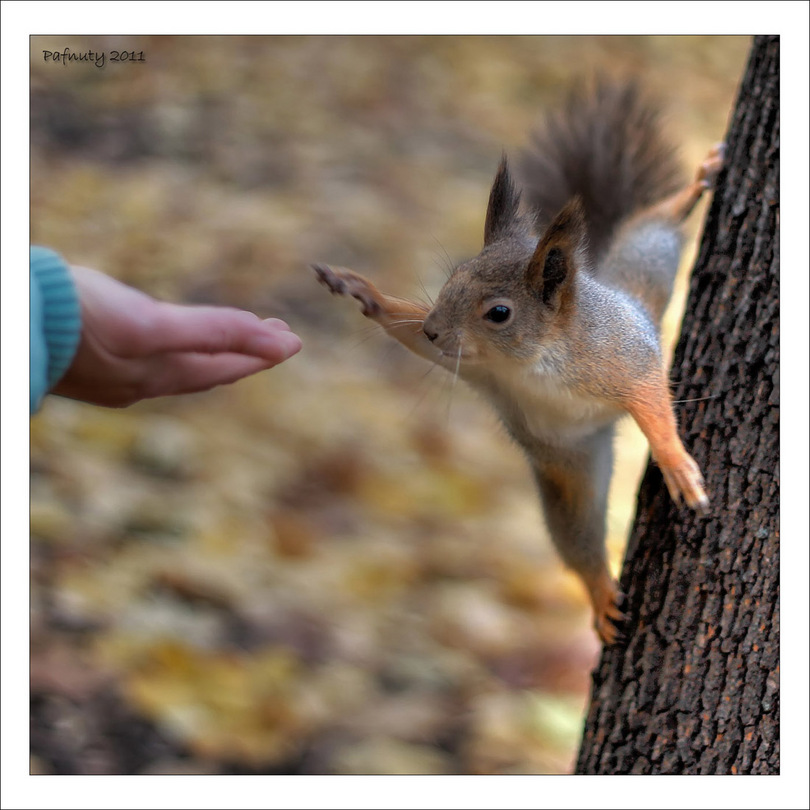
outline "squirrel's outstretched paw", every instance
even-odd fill
[[[704,481],[699,468],[692,458],[686,455],[683,461],[677,466],[660,466],[668,490],[674,502],[678,504],[682,498],[690,508],[703,515],[708,514],[709,500],[704,488]]]
[[[323,264],[312,264],[312,268],[318,276],[320,282],[326,286],[334,294],[352,296],[362,304],[362,315],[373,318],[381,313],[381,307],[377,297],[377,291],[369,281],[352,271],[344,269],[335,269]]]

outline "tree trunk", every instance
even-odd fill
[[[621,585],[627,596],[625,642],[606,648],[594,679],[592,698],[576,773],[709,774],[774,774],[779,772],[779,323],[778,319],[779,221],[779,37],[757,37],[754,41],[727,140],[727,169],[721,173],[692,280],[681,337],[673,362],[674,396],[685,444],[703,470],[711,500],[710,514],[705,519],[675,506],[668,498],[658,468],[648,466],[639,497],[636,519],[627,550]]]

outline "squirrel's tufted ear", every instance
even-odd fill
[[[582,202],[579,197],[575,197],[558,213],[539,242],[527,269],[527,281],[529,288],[535,291],[545,304],[554,309],[558,309],[563,301],[577,268],[584,263],[587,244],[587,236],[585,216]]]
[[[509,171],[507,160],[505,154],[501,160],[490,194],[486,217],[484,235],[484,246],[488,245],[506,236],[513,231],[520,221],[519,213],[520,193],[517,189]]]

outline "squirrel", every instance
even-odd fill
[[[605,549],[607,494],[612,473],[614,426],[628,412],[644,432],[672,499],[705,514],[709,507],[701,472],[679,439],[660,344],[660,323],[674,284],[683,241],[681,225],[723,166],[723,144],[713,147],[690,183],[683,184],[674,150],[663,135],[659,111],[632,82],[602,82],[591,88],[576,87],[558,111],[545,119],[513,173],[504,154],[489,195],[481,253],[455,268],[432,306],[383,294],[369,280],[347,269],[312,264],[319,280],[333,293],[359,299],[363,313],[411,351],[456,374],[486,397],[529,462],[553,542],[565,563],[579,576],[588,591],[598,635],[606,645],[618,640],[622,596],[608,568]]]

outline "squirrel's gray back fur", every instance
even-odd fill
[[[674,192],[683,181],[674,149],[662,132],[659,109],[642,95],[634,82],[601,82],[587,89],[583,84],[572,91],[561,108],[548,116],[533,134],[531,145],[522,155],[517,167],[526,202],[538,232],[542,233],[556,214],[572,197],[579,195],[584,205],[591,258],[598,263],[609,245],[611,236],[626,217]]]

